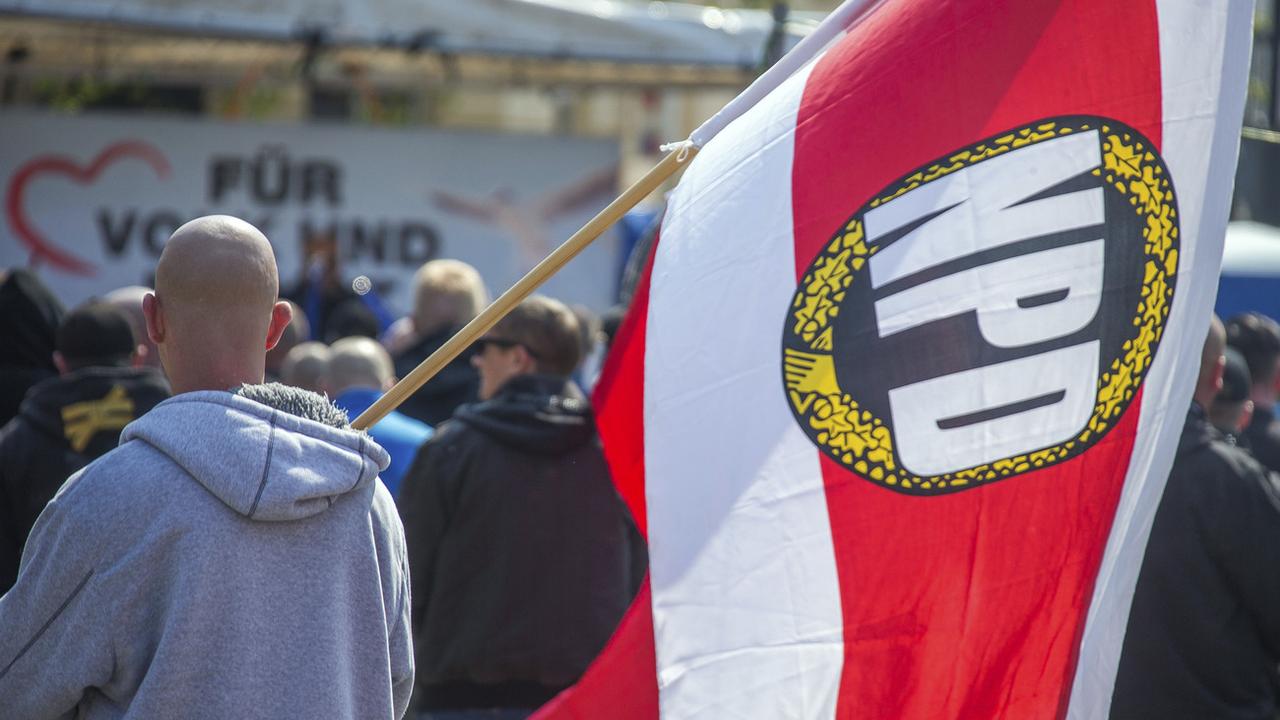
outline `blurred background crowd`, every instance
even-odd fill
[[[168,0],[0,2],[0,178],[6,198],[0,233],[0,595],[13,584],[29,528],[67,477],[117,445],[121,429],[170,395],[159,355],[147,335],[142,308],[164,240],[183,222],[207,212],[242,216],[271,239],[294,319],[267,358],[267,380],[325,394],[353,420],[547,253],[658,160],[662,143],[683,138],[811,30],[837,2],[743,2],[731,7],[667,2],[538,0],[462,3],[433,0],[344,3],[321,0],[209,3]],[[663,208],[659,190],[548,284],[542,315],[472,347],[370,431],[392,458],[381,478],[399,503],[413,473],[440,467],[419,451],[465,407],[471,424],[500,446],[553,455],[571,473],[592,462],[573,455],[593,433],[561,432],[590,413],[588,403],[649,252]],[[1271,470],[1280,473],[1280,426],[1274,410],[1280,387],[1280,213],[1280,118],[1278,0],[1257,3],[1252,73],[1231,227],[1228,231],[1216,310],[1225,321],[1228,348],[1222,388],[1205,410],[1212,425]],[[644,551],[629,520],[619,516],[617,554],[603,560],[618,576],[605,615],[552,681],[527,686],[508,681],[498,694],[503,706],[536,707],[577,677],[605,640],[645,573]],[[547,366],[562,351],[573,361],[554,373],[570,385],[526,390],[555,400],[557,421],[535,427],[517,398],[484,419],[473,415],[517,375],[498,367],[505,362]],[[440,683],[432,689],[439,708],[466,707],[475,688]],[[573,348],[553,338],[571,330]],[[413,554],[414,520],[405,516]]]

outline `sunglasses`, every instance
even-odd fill
[[[504,349],[509,349],[516,346],[523,347],[530,356],[537,359],[539,355],[522,342],[506,339],[485,337],[477,340],[474,344],[475,350],[478,355],[486,351],[487,346],[492,345]]]

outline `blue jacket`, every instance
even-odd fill
[[[393,410],[370,429],[369,433],[390,455],[390,465],[379,475],[393,496],[397,496],[401,479],[411,465],[419,447],[433,434],[432,427]],[[373,404],[383,394],[377,390],[365,388],[350,388],[334,398],[333,403],[346,412],[353,421]]]

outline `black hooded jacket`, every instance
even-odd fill
[[[449,419],[457,408],[465,404],[475,402],[478,396],[479,378],[477,371],[470,364],[472,350],[468,349],[452,361],[397,408],[401,412],[433,427]],[[420,339],[394,357],[394,366],[397,377],[404,378],[422,362],[453,336],[458,328],[450,327]]]
[[[640,536],[612,484],[596,435],[591,407],[570,381],[548,376],[525,375],[511,379],[487,402],[465,406],[423,447],[404,480],[398,505],[404,522],[410,562],[417,680],[414,705],[418,710],[487,707],[537,707],[577,680],[610,636],[643,579],[647,560]]]
[[[23,547],[35,520],[66,479],[85,465],[118,446],[121,429],[170,395],[166,380],[153,370],[140,368],[91,367],[44,381],[30,390],[17,416],[0,429],[0,594],[9,589],[15,581]]]
[[[1240,436],[1256,459],[1271,471],[1280,472],[1280,421],[1276,420],[1275,407],[1256,405],[1250,423]]]
[[[16,269],[10,271],[0,284],[0,360],[0,427],[18,414],[22,400],[29,388],[41,381],[56,376],[57,372],[52,359],[55,343],[56,330],[64,314],[62,304],[27,270]]]
[[[1246,452],[1226,442],[1195,405],[1186,422],[1164,494],[1158,507],[1135,592],[1116,679],[1111,718],[1198,718],[1275,720],[1280,705],[1277,690],[1277,665],[1280,661],[1280,487],[1272,476]]]

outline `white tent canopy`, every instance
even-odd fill
[[[175,0],[0,0],[0,13],[75,21],[104,22],[185,34],[283,40],[315,36],[330,44],[412,48],[428,51],[671,64],[748,67],[758,65],[775,22],[766,11],[716,8],[679,3],[612,0],[369,0],[354,2],[339,0]],[[821,17],[813,14],[794,14],[786,27],[786,48],[795,44]]]
[[[1261,223],[1249,221],[1237,221],[1228,224],[1225,241],[1222,265],[1223,275],[1242,276],[1280,276],[1280,228]]]

